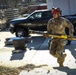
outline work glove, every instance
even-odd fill
[[[72,38],[73,36],[73,34],[71,34],[67,36],[69,37],[67,38]]]
[[[72,35],[68,35],[68,39],[71,40],[72,40],[73,35],[71,34]]]

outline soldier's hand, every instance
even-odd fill
[[[48,38],[49,36],[49,34],[43,34],[44,37]]]
[[[74,36],[68,35],[68,39],[71,40],[72,40],[72,37]]]

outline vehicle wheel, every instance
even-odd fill
[[[18,31],[17,29],[15,35],[18,37],[27,37],[27,33],[28,35],[27,31],[26,31],[23,29],[19,28]]]

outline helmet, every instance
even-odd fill
[[[55,7],[57,8],[52,8],[52,14],[60,13],[61,15],[62,10],[61,12],[60,8]]]

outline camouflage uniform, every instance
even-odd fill
[[[70,21],[62,17],[61,17],[57,19],[55,19],[53,18],[48,21],[47,29],[48,33],[55,34],[67,35],[66,34],[65,29],[66,27],[69,28],[69,35],[72,37],[73,36],[74,28],[72,24],[71,25]],[[50,54],[57,58],[57,62],[58,62],[60,66],[63,66],[64,59],[66,55],[67,54],[63,54],[62,52],[64,48],[64,47],[66,44],[66,40],[64,39],[53,38],[51,39],[50,48]]]

